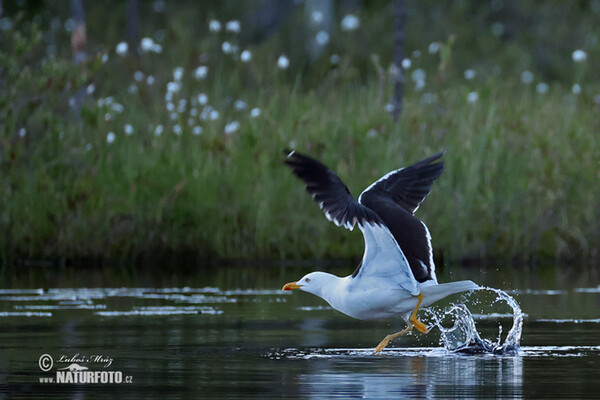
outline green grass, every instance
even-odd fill
[[[177,48],[165,52],[166,61],[156,54],[122,58],[112,54],[105,65],[93,53],[85,68],[77,69],[61,58],[41,57],[35,30],[31,35],[15,32],[14,46],[2,60],[7,82],[0,98],[2,121],[0,249],[6,261],[18,257],[32,259],[94,257],[127,259],[168,252],[191,252],[203,258],[336,258],[359,257],[364,249],[359,231],[350,233],[329,223],[283,163],[282,148],[291,147],[322,160],[340,175],[355,196],[380,175],[445,149],[446,170],[418,212],[432,233],[436,256],[449,260],[489,258],[518,259],[595,256],[599,251],[600,209],[600,152],[598,106],[593,103],[591,88],[578,96],[571,93],[569,85],[553,84],[547,94],[536,93],[535,88],[506,77],[481,77],[474,81],[446,77],[447,72],[432,72],[424,92],[417,92],[408,82],[403,115],[395,125],[383,107],[390,94],[389,81],[382,86],[373,70],[363,81],[353,73],[351,59],[343,59],[340,67],[323,72],[319,85],[306,87],[303,75],[275,69],[275,57],[269,46],[253,48],[253,62],[244,65],[221,54],[217,43],[206,37],[195,51],[181,45],[190,54],[206,49],[209,59],[209,79],[200,82],[191,78],[196,56],[184,55],[182,65],[173,61]],[[185,67],[182,91],[174,95],[173,103],[186,98],[189,107],[172,122],[165,106],[165,87],[176,65]],[[221,112],[217,121],[202,121],[190,115],[190,101],[200,92],[208,94],[210,104]],[[67,103],[77,87],[86,87],[94,82],[97,91],[86,98],[81,118],[70,113]],[[130,94],[127,90],[137,69],[156,78],[155,85],[137,83],[138,93]],[[125,108],[122,113],[113,112],[110,105],[98,106],[97,99],[110,95]],[[223,130],[230,121],[239,121],[239,130],[227,135]],[[237,98],[246,101],[248,108],[239,112],[232,105]],[[470,91],[478,91],[480,100],[470,104],[466,99]],[[124,135],[123,124],[131,124],[136,131],[130,136]],[[252,119],[248,111],[258,106],[261,116]],[[202,135],[192,135],[192,126],[203,126]],[[152,132],[159,123],[165,128],[159,137]],[[183,127],[181,136],[172,132],[175,123]],[[115,142],[107,143],[107,132],[115,132]],[[21,126],[28,129],[23,139],[17,134]],[[430,93],[430,102],[423,102],[423,93]]]

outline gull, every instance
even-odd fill
[[[396,337],[409,333],[415,328],[422,333],[428,333],[427,326],[416,317],[418,310],[455,293],[478,289],[478,285],[469,280],[444,283],[437,283],[430,233],[426,225],[413,215],[428,194],[434,181],[442,174],[444,163],[440,159],[444,153],[440,153],[407,167],[391,171],[365,189],[356,200],[342,181],[333,171],[319,161],[295,151],[284,151],[287,156],[285,162],[297,177],[304,181],[307,190],[330,221],[351,231],[357,224],[364,237],[365,247],[362,261],[350,276],[342,277],[319,271],[309,273],[297,281],[284,284],[283,290],[299,289],[322,298],[334,309],[359,320],[375,320],[401,316],[407,324],[406,329],[386,336],[375,349],[375,353],[380,352]]]

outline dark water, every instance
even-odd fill
[[[318,399],[347,398],[600,398],[600,286],[593,269],[543,268],[522,271],[490,268],[464,270],[441,274],[440,281],[471,279],[484,285],[505,289],[518,301],[524,314],[521,348],[516,355],[468,355],[449,352],[439,345],[440,331],[435,328],[425,336],[419,333],[397,339],[381,356],[371,352],[383,337],[404,327],[403,321],[361,322],[339,314],[309,294],[280,292],[281,284],[301,277],[307,269],[286,267],[256,268],[220,268],[186,276],[155,273],[36,270],[0,283],[0,397],[10,394],[31,398],[90,398],[124,396],[128,398],[313,398]],[[494,293],[484,292],[466,296],[458,295],[439,303],[434,311],[441,315],[454,303],[464,303],[473,314],[480,337],[496,341],[501,325],[503,337],[513,323],[511,311],[505,304],[493,303]],[[104,377],[119,372],[123,383],[41,383],[40,378],[57,380],[60,370],[74,363]],[[49,355],[54,364],[48,369]]]

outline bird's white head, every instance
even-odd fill
[[[325,290],[330,290],[334,284],[333,282],[339,279],[337,276],[323,272],[311,272],[296,282],[291,282],[284,285],[282,290],[291,290],[298,289],[322,297]]]

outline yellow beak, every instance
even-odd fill
[[[288,290],[298,289],[302,286],[300,285],[299,285],[295,282],[291,282],[286,284],[285,284],[282,289],[283,290],[285,291]]]

